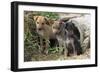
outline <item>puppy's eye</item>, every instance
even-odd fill
[[[60,27],[57,28],[60,29]]]
[[[55,29],[55,27],[52,28]]]
[[[39,22],[36,23],[39,24]]]
[[[44,23],[41,24],[44,25]]]

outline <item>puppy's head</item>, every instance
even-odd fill
[[[36,27],[38,31],[44,30],[46,27],[46,26],[50,26],[53,22],[45,17],[43,16],[35,16],[33,17],[36,24]]]
[[[74,30],[76,26],[71,22],[66,22],[66,27],[65,27],[68,31],[73,30]]]
[[[52,26],[52,30],[55,35],[60,34],[58,33],[62,32],[65,27],[65,23],[60,21],[55,21],[53,25]]]
[[[44,30],[44,27],[47,23],[47,21],[45,17],[41,16],[34,16],[34,22],[35,20],[37,30],[40,31]]]
[[[36,28],[38,33],[42,35],[44,35],[45,32],[48,31],[47,29],[49,26],[50,28],[53,23],[53,21],[43,16],[35,16],[33,17],[36,24]]]

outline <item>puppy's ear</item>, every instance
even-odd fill
[[[49,22],[51,25],[54,24],[54,20],[51,20],[50,18]]]
[[[51,26],[54,22],[54,21],[45,17],[46,24]]]
[[[34,21],[37,21],[38,17],[39,16],[33,16]]]

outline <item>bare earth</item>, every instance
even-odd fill
[[[81,55],[77,56],[67,57],[65,59],[64,55],[59,55],[58,53],[54,54],[50,54],[46,55],[42,54],[34,55],[33,54],[32,61],[44,61],[57,60],[69,60],[82,59],[80,60],[85,59],[89,59],[90,57],[90,49],[87,49],[86,52]]]

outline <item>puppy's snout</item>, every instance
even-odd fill
[[[58,34],[58,32],[55,32],[55,34]]]
[[[38,28],[39,31],[43,30],[41,29],[43,28]]]
[[[53,29],[53,33],[56,34],[60,33],[59,32],[59,30],[55,29]]]

